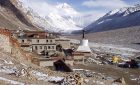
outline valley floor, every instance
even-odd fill
[[[128,57],[136,56],[134,55],[140,52],[140,50],[138,50],[128,47],[126,47],[122,45],[106,44],[98,43],[90,42],[89,44],[92,50],[95,51],[103,52],[108,53],[116,54]]]

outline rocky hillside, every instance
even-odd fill
[[[11,34],[9,30],[3,30],[1,27],[0,32],[0,65],[0,85],[32,85],[32,84],[39,85],[50,85],[59,84],[60,82],[65,84],[65,82],[61,82],[65,77],[63,76],[68,76],[65,73],[55,72],[52,71],[47,68],[43,68],[35,65],[31,63],[32,58],[36,56],[36,55],[31,54],[33,53],[26,52],[20,48],[18,43],[16,39],[12,37],[11,38]]]
[[[99,32],[111,30],[130,27],[136,26],[140,26],[140,5],[136,5],[136,6],[121,8],[122,9],[118,9],[111,11],[104,16],[99,19],[91,24],[84,29],[87,30],[89,32]]]
[[[26,16],[23,12],[18,9],[16,5],[17,5],[17,0],[0,0],[0,27],[5,27],[9,29],[22,29],[26,30],[24,29],[31,30],[36,30],[39,29],[35,27]]]

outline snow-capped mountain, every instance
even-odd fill
[[[30,6],[35,4],[30,3],[26,3],[30,1],[28,0],[20,0],[20,1],[22,4],[21,10],[25,11],[24,12],[33,23],[35,25],[42,28],[45,28],[45,30],[56,32],[70,32],[76,30],[81,30],[82,28],[82,21],[81,14],[74,9],[68,4],[66,3],[62,3],[55,5],[51,5],[47,3],[45,3],[44,7],[46,11],[42,16],[39,12],[43,10],[38,10],[38,8],[35,6],[36,7]],[[46,7],[51,8],[47,10]],[[39,9],[43,9],[44,8],[39,8]]]
[[[140,5],[134,5],[136,6],[121,8],[122,9],[117,9],[109,12],[105,15],[96,21],[85,28],[87,30],[90,32],[97,32],[111,30],[122,28],[124,28],[134,26],[140,26]]]
[[[106,16],[110,16],[116,14],[123,14],[123,16],[126,16],[137,11],[140,11],[140,5],[138,4],[132,7],[127,7],[119,9],[114,10],[109,12],[109,13],[106,14]]]
[[[57,4],[56,7],[57,8],[60,10],[60,14],[64,16],[68,16],[73,17],[81,14],[78,12],[69,5],[70,4],[64,3],[59,3],[61,4]]]
[[[62,4],[57,4],[56,7],[59,11],[59,13],[62,17],[66,19],[77,26],[82,27],[83,27],[84,21],[83,23],[84,17],[84,16],[73,8],[71,8],[73,7],[66,3],[60,3]]]

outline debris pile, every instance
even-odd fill
[[[108,64],[112,64],[112,62],[113,54],[101,53],[94,53],[94,55],[93,55],[87,59],[86,63],[89,64],[93,64],[91,63],[95,64],[102,65]]]
[[[82,69],[73,69],[73,71],[79,74],[80,74],[80,75],[83,79],[83,83],[86,85],[94,85],[92,84],[99,85],[122,85],[122,82],[115,82],[113,81],[117,79],[106,75],[102,73],[99,73],[88,70]]]
[[[62,85],[81,85],[83,81],[82,82],[82,77],[78,74],[77,73],[75,74],[72,75],[72,74],[65,77],[63,83],[62,81]]]
[[[137,83],[140,84],[140,75],[130,75],[130,79],[133,81],[139,82]]]

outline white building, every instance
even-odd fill
[[[88,39],[85,39],[84,36],[84,30],[83,33],[83,39],[82,39],[78,48],[74,54],[74,60],[79,63],[79,62],[84,63],[85,60],[91,56],[91,52],[92,52],[90,48],[88,43]]]

